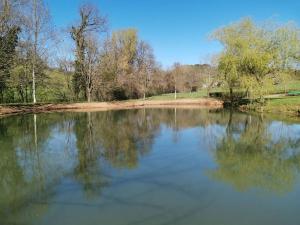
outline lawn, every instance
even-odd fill
[[[207,89],[203,89],[196,92],[191,92],[177,93],[177,99],[189,99],[200,98],[207,97]],[[174,95],[174,93],[167,93],[169,94],[165,94],[154,96],[149,97],[146,99],[151,100],[171,100],[175,98]],[[220,92],[225,91],[221,88],[215,88],[210,91],[211,92]]]
[[[299,107],[300,109],[300,96],[283,96],[285,97],[271,99],[268,103],[268,105],[273,106],[292,106]]]
[[[298,79],[294,79],[290,81],[285,85],[281,84],[277,85],[274,85],[274,88],[271,88],[273,89],[268,91],[271,93],[283,93],[290,91],[300,91],[300,80]]]
[[[191,99],[205,97],[207,96],[207,91],[205,90],[200,90],[202,91],[195,92],[181,93],[177,93],[177,99]],[[174,95],[174,93],[168,93],[170,94],[165,94],[154,96],[147,98],[149,100],[171,100],[175,98]]]
[[[277,98],[269,99],[266,106],[264,107],[264,111],[268,112],[272,112],[276,113],[278,112],[282,112],[290,114],[295,114],[299,115],[300,109],[300,96],[284,96]]]

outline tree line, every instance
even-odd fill
[[[223,45],[223,50],[220,54],[213,58],[210,64],[184,65],[176,63],[169,69],[164,69],[156,59],[152,47],[145,41],[140,38],[138,30],[131,28],[109,32],[108,18],[100,12],[96,6],[89,4],[82,4],[78,10],[78,19],[60,31],[53,26],[50,10],[43,0],[0,0],[0,103],[17,102],[31,102],[106,101],[143,98],[164,93],[174,93],[175,99],[178,92],[193,92],[204,88],[208,93],[215,87],[226,88],[232,101],[237,92],[241,92],[245,95],[262,99],[267,85],[287,82],[291,76],[299,71],[300,34],[298,25],[290,23],[280,26],[270,23],[263,25],[259,25],[247,18],[213,32],[212,37]]]

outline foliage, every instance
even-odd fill
[[[13,28],[8,28],[8,31],[4,33],[0,34],[0,89],[1,99],[3,102],[3,93],[4,91],[7,87],[7,82],[10,76],[11,70],[11,69],[15,55],[15,50],[17,45],[19,29],[18,27],[11,27]]]
[[[2,1],[0,4],[0,14],[1,12],[0,19],[0,89],[1,101],[5,100],[4,99],[4,92],[8,86],[7,82],[10,77],[11,69],[13,65],[17,46],[18,42],[18,35],[20,31],[20,27],[15,23],[12,12],[12,4],[8,1]]]
[[[213,38],[219,40],[225,48],[219,58],[219,63],[218,67],[220,74],[220,78],[223,79],[229,89],[232,95],[234,90],[242,88],[254,97],[258,97],[262,100],[268,86],[273,85],[274,80],[287,80],[292,68],[295,68],[296,62],[296,56],[299,51],[300,41],[299,28],[293,27],[287,25],[270,29],[269,26],[260,26],[256,24],[250,19],[246,18],[239,22],[220,29],[213,34]]]

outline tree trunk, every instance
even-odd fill
[[[35,78],[35,69],[33,65],[32,78],[32,89],[33,101],[34,105],[36,102],[36,93]]]
[[[208,84],[207,93],[207,97],[210,97],[210,90],[212,85],[211,82],[211,75],[209,71],[208,76]]]
[[[87,99],[90,104],[91,100],[91,95],[89,91],[87,98]]]
[[[233,88],[230,88],[230,100],[232,106],[234,101],[233,96]]]
[[[36,102],[36,89],[35,78],[36,60],[37,54],[38,36],[38,26],[37,9],[37,0],[33,0],[34,6],[33,5],[34,9],[33,15],[34,21],[34,44],[33,60],[32,77],[32,86],[33,92],[32,90],[33,100],[34,105]]]
[[[1,91],[1,95],[0,93],[1,97],[1,103],[4,103],[4,95],[2,89]]]
[[[209,99],[210,95],[210,92],[211,86],[209,85],[207,89],[207,96]]]
[[[28,102],[28,87],[26,83],[25,92],[25,100],[27,104]]]
[[[86,82],[86,98],[88,102],[91,102],[92,88],[92,78],[90,73],[86,78],[87,79]]]

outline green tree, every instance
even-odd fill
[[[273,43],[268,32],[262,28],[254,24],[252,20],[247,18],[239,22],[220,29],[214,32],[213,37],[222,43],[224,49],[219,59],[219,66],[218,66],[220,74],[228,86],[231,101],[233,101],[234,88],[241,88],[241,87],[249,89],[250,86],[260,90],[263,90],[265,80],[268,75],[273,72],[273,68],[276,62],[277,56],[276,45],[273,45]],[[256,85],[248,85],[255,81]]]
[[[0,88],[1,102],[5,101],[4,100],[4,91],[6,90],[7,86],[8,79],[10,78],[11,70],[12,66],[13,66],[16,49],[18,42],[18,35],[20,31],[20,27],[13,22],[13,17],[12,6],[10,1],[5,0],[0,3],[0,60]]]
[[[293,23],[291,22],[287,24],[278,28],[274,34],[274,40],[276,40],[276,43],[279,43],[279,55],[278,59],[279,81],[284,84],[285,90],[286,93],[286,85],[289,80],[293,77],[293,73],[295,69],[299,68],[300,63],[299,59],[300,49],[300,29]]]

